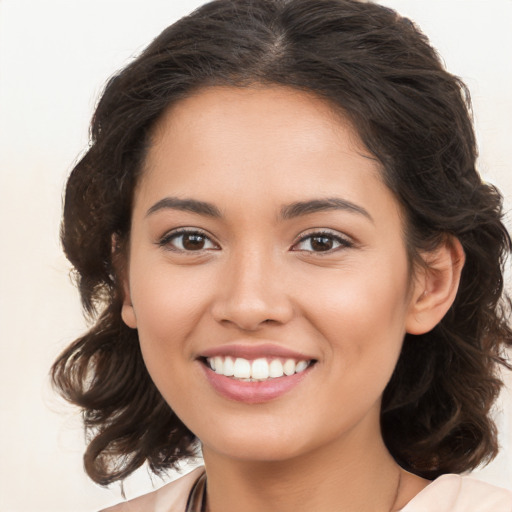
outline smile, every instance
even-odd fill
[[[315,361],[311,360],[299,360],[288,358],[284,360],[281,358],[259,358],[252,360],[239,357],[235,358],[228,356],[215,356],[206,358],[207,365],[217,374],[237,380],[248,382],[260,382],[280,378],[284,376],[290,376],[304,371]]]
[[[207,381],[218,394],[232,401],[242,402],[248,404],[256,404],[272,401],[290,392],[304,380],[308,379],[308,376],[317,365],[318,359],[311,354],[302,353],[273,343],[266,343],[250,344],[242,342],[226,344],[204,350],[196,359],[200,366]]]

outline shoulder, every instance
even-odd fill
[[[451,474],[446,474],[438,478],[431,483],[399,512],[512,512],[512,492],[470,477]]]
[[[184,512],[188,497],[192,487],[197,480],[204,471],[204,467],[198,467],[187,474],[169,483],[154,491],[136,498],[116,505],[103,510],[100,512]]]

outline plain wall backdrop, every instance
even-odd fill
[[[48,370],[58,353],[84,330],[78,295],[69,278],[69,266],[60,251],[58,236],[62,192],[67,174],[87,144],[89,119],[105,80],[139,53],[162,29],[203,2],[195,0],[0,0],[0,208],[1,230],[0,273],[0,511],[5,512],[75,512],[96,510],[120,500],[120,486],[104,490],[91,483],[82,471],[83,436],[79,414],[56,397],[48,383]],[[510,210],[512,203],[512,0],[381,0],[418,23],[442,55],[449,70],[465,79],[472,93],[480,152],[479,167],[485,179],[499,185],[506,197],[506,209]],[[502,451],[498,459],[476,476],[512,489],[512,378],[507,374],[508,388],[503,392],[497,413]],[[150,490],[152,483],[144,469],[125,484],[128,497]]]

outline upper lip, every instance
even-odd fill
[[[314,357],[282,346],[270,343],[256,344],[253,341],[251,344],[239,343],[228,344],[210,348],[201,352],[200,357],[207,358],[218,356],[238,358],[242,358],[250,360],[269,357],[289,359],[302,360],[306,361],[315,359]]]

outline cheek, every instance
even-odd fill
[[[187,390],[182,388],[187,377],[188,365],[194,361],[193,346],[190,342],[191,335],[200,321],[205,301],[205,288],[199,286],[200,282],[192,280],[186,272],[170,272],[168,266],[155,264],[138,266],[134,263],[131,270],[131,295],[136,318],[140,345],[145,364],[155,384],[170,404],[176,396],[187,395]]]
[[[391,293],[395,286],[378,282],[374,279],[358,279],[356,284],[349,279],[344,279],[344,287],[338,287],[332,294],[320,295],[312,298],[316,305],[315,313],[311,320],[327,342],[324,387],[332,391],[326,398],[329,406],[343,416],[348,424],[342,423],[344,427],[365,416],[368,410],[380,411],[380,399],[392,375],[399,357],[405,332],[403,298],[401,293]]]
[[[406,260],[403,265],[380,261],[359,269],[352,268],[350,271],[328,276],[321,280],[316,279],[316,285],[307,287],[309,291],[309,320],[328,342],[328,349],[333,361],[338,361],[341,367],[337,371],[355,371],[390,374],[393,370],[399,355],[405,332],[405,323],[407,311],[407,297],[408,282]]]
[[[172,272],[168,265],[142,265],[138,267],[134,265],[131,275],[131,296],[137,320],[137,325],[140,333],[151,333],[151,337],[154,342],[169,342],[174,338],[181,338],[196,321],[201,311],[201,306],[205,299],[205,287],[200,285],[203,277],[196,272]]]
[[[192,349],[188,341],[197,321],[197,309],[196,296],[178,286],[170,287],[167,280],[153,277],[146,274],[147,278],[134,291],[134,303],[140,346],[145,365],[154,383],[165,399],[177,413],[180,409],[181,397],[190,397],[191,392],[189,383],[191,362],[193,362]]]

